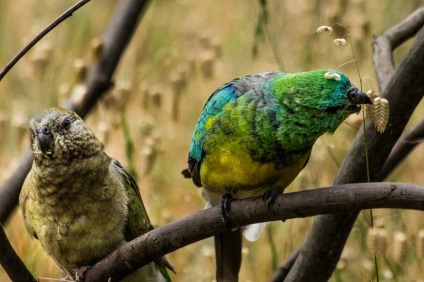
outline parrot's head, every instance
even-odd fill
[[[280,79],[275,81],[273,86],[277,93],[284,93],[281,97],[280,102],[285,104],[297,114],[308,113],[316,119],[320,119],[326,132],[333,132],[350,114],[359,112],[362,104],[372,104],[371,100],[368,96],[353,85],[345,75],[334,70],[316,70],[302,73],[288,74]]]
[[[93,133],[80,117],[74,112],[61,108],[50,108],[40,113],[30,120],[29,126],[31,135],[31,141],[34,159],[38,164],[49,165],[52,163],[61,164],[71,163],[72,161],[92,156],[103,150],[103,144],[97,139]]]

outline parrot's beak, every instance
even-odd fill
[[[358,104],[356,105],[363,104],[372,104],[370,97],[363,92],[357,89],[354,90],[356,94],[356,99],[352,101],[351,100],[352,104]]]
[[[36,137],[39,149],[40,149],[43,154],[43,155],[47,156],[52,155],[52,147],[53,135],[51,132],[50,128],[46,125],[44,125],[36,130]]]
[[[357,87],[352,86],[348,94],[348,98],[351,104],[347,107],[350,109],[351,113],[359,113],[361,109],[361,105],[364,104],[372,104],[370,97],[363,92],[356,88]]]

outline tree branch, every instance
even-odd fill
[[[394,49],[418,32],[424,24],[424,7],[420,7],[409,16],[405,20],[374,39],[373,46],[373,60],[377,73],[376,73],[380,91],[384,89],[394,72],[394,66],[392,53]]]
[[[21,158],[18,166],[11,177],[8,179],[6,181],[0,189],[0,224],[4,224],[18,203],[18,200],[21,188],[28,173],[31,167],[33,158],[31,150],[27,150]]]
[[[147,5],[151,1],[145,0],[121,0],[114,14],[107,30],[103,38],[103,48],[100,59],[89,67],[87,78],[85,82],[88,92],[82,105],[75,105],[71,99],[65,102],[63,106],[76,112],[83,118],[95,104],[101,96],[106,91],[113,85],[112,77],[124,51],[129,43]]]
[[[85,84],[87,88],[87,94],[82,104],[76,104],[70,99],[64,103],[64,107],[73,110],[83,117],[89,112],[101,96],[112,84],[112,76],[121,57],[136,27],[144,9],[149,1],[131,0],[121,0],[104,38],[102,57],[88,68],[88,76]],[[31,150],[27,150],[22,158],[18,167],[12,175],[0,189],[0,223],[4,223],[10,215],[14,208],[18,203],[18,199],[21,187],[31,167],[32,161],[32,155]]]
[[[371,124],[366,127],[366,132],[368,143],[369,164],[371,181],[382,181],[381,164],[385,162],[393,146],[401,134],[415,108],[421,99],[424,88],[424,84],[421,78],[424,77],[424,29],[422,28],[408,52],[402,60],[398,68],[390,78],[381,95],[389,100],[391,105],[389,125],[384,134],[377,133]],[[319,216],[318,215],[306,240],[302,246],[298,257],[285,281],[328,281],[338,261],[351,229],[357,217],[358,212],[336,214]],[[352,148],[342,164],[334,184],[363,182],[367,181],[367,176],[365,160],[364,136],[363,129],[361,129],[353,144]]]
[[[0,224],[0,244],[1,248],[0,257],[0,265],[2,265],[9,277],[13,281],[22,281],[35,282],[37,281],[23,263],[16,253],[8,240],[6,235],[2,226]]]
[[[396,208],[424,210],[424,186],[400,183],[364,183],[360,184],[349,184],[278,195],[270,211],[261,197],[238,200],[232,202],[230,207],[229,220],[235,229],[246,225],[260,222],[301,218],[322,214],[342,212],[350,212],[362,209],[377,208]],[[215,235],[227,230],[221,218],[219,207],[213,207],[199,212],[151,231],[122,246],[81,274],[83,281],[107,281],[110,277],[112,281],[117,281],[122,279],[132,271],[166,254],[198,241]]]

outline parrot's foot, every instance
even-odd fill
[[[69,280],[72,281],[83,281],[84,279],[84,275],[86,271],[91,267],[89,266],[83,266],[79,268],[80,269],[75,270],[75,280]],[[72,278],[71,276],[70,278]]]
[[[228,219],[230,207],[230,203],[235,200],[231,194],[227,192],[226,192],[222,197],[219,204],[220,210],[221,219],[222,221],[229,230],[231,230],[231,227],[230,220]]]
[[[281,189],[271,189],[273,190],[268,190],[264,193],[263,198],[263,199],[267,204],[268,210],[271,210],[271,208],[275,201],[276,197],[282,193]]]

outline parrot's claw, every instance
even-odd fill
[[[236,198],[233,198],[232,194],[226,192],[222,197],[219,204],[220,208],[220,212],[221,218],[222,221],[229,230],[231,230],[231,225],[229,219],[228,219],[230,207],[230,203]]]
[[[267,203],[268,210],[270,211],[273,204],[274,204],[276,197],[282,193],[283,192],[279,189],[270,189],[265,192],[263,196],[263,200]]]

